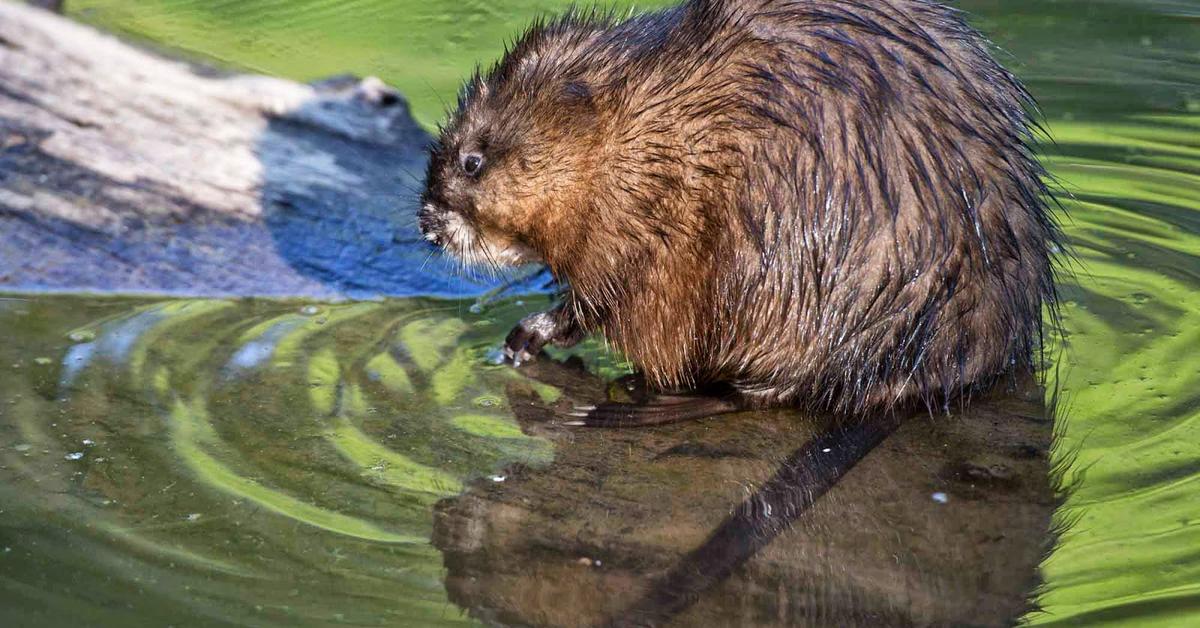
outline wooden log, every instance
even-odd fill
[[[0,3],[0,268],[0,290],[76,290],[226,295],[465,294],[488,289],[488,283],[459,280],[451,263],[430,253],[414,228],[415,194],[423,177],[428,134],[414,122],[403,96],[376,79],[342,78],[309,85],[263,76],[231,75],[159,57],[67,19],[22,4]]]

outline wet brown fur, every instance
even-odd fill
[[[1031,98],[1013,76],[992,60],[987,42],[950,8],[927,0],[694,0],[675,8],[622,20],[577,12],[532,27],[494,68],[469,82],[432,155],[421,223],[433,236],[455,214],[474,237],[460,254],[482,262],[543,261],[567,288],[565,318],[603,334],[661,389],[686,389],[716,382],[732,385],[750,405],[791,404],[852,414],[885,409],[917,398],[938,406],[1012,369],[1030,366],[1042,332],[1042,309],[1056,299],[1051,254],[1059,238],[1032,145]],[[479,151],[488,161],[476,180],[457,171],[462,151]]]

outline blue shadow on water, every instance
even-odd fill
[[[414,121],[402,95],[376,81],[338,77],[315,84],[319,97],[282,116],[272,119],[259,145],[258,155],[264,167],[263,205],[266,224],[281,258],[301,273],[346,294],[427,295],[453,297],[478,295],[504,287],[517,292],[527,292],[546,287],[545,275],[529,277],[531,269],[518,270],[505,277],[486,276],[461,266],[425,241],[417,229],[416,216],[431,136]],[[337,181],[321,180],[323,174]]]

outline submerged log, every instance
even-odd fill
[[[441,258],[431,260],[414,227],[415,193],[423,175],[428,134],[416,124],[402,95],[375,79],[339,79],[308,85],[263,76],[231,75],[159,57],[67,19],[20,4],[0,3],[0,262],[0,291],[39,289],[201,294],[336,295],[353,294],[459,294],[483,291],[487,285],[460,280]]]

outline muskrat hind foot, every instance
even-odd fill
[[[577,406],[572,412],[565,414],[573,420],[565,421],[561,425],[584,427],[643,427],[699,419],[734,412],[743,409],[737,402],[728,398],[717,397],[664,395],[652,398],[644,403],[605,402],[595,406]]]
[[[506,338],[503,352],[506,359],[511,360],[515,368],[522,363],[532,361],[542,350],[547,343],[562,347],[569,347],[579,342],[583,334],[565,307],[560,306],[550,310],[533,314],[522,319],[510,332]]]

